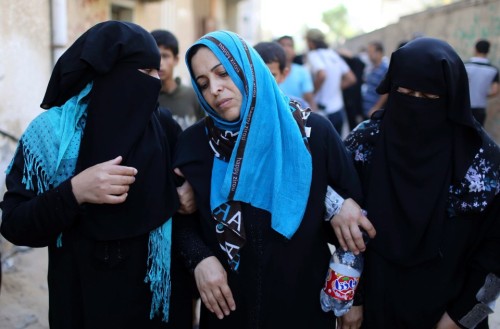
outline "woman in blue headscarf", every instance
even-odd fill
[[[327,242],[333,231],[328,222],[323,220],[325,210],[324,203],[327,185],[332,185],[343,198],[351,197],[359,201],[360,191],[358,178],[341,141],[331,124],[321,116],[299,109],[281,92],[269,70],[256,51],[234,32],[218,31],[204,36],[187,51],[186,61],[198,98],[208,116],[183,132],[179,140],[174,162],[181,170],[194,189],[200,216],[181,220],[174,235],[187,265],[193,271],[203,303],[199,328],[331,328],[335,326],[334,313],[325,313],[320,309],[319,294],[324,282],[330,256]]]
[[[7,190],[2,203],[2,235],[15,244],[36,247],[48,246],[49,323],[52,328],[186,328],[191,324],[190,299],[186,298],[186,308],[177,308],[181,304],[173,302],[169,314],[170,300],[182,295],[182,277],[175,279],[176,260],[171,258],[171,218],[180,206],[171,165],[171,154],[179,128],[172,119],[159,112],[157,102],[160,85],[158,74],[160,55],[153,37],[140,26],[132,23],[109,21],[95,25],[76,40],[55,64],[41,107],[47,110],[34,119],[24,133],[6,177]]]

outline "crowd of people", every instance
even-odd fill
[[[46,110],[32,121],[21,138],[6,177],[7,190],[0,205],[2,211],[1,234],[13,244],[48,248],[49,323],[51,328],[310,328],[425,329],[488,328],[488,317],[500,292],[500,149],[482,128],[486,98],[498,93],[498,72],[486,59],[490,43],[478,41],[477,54],[466,65],[448,42],[424,36],[405,43],[386,58],[383,44],[375,40],[367,46],[368,63],[350,52],[332,50],[320,29],[306,31],[307,51],[297,64],[293,37],[286,36],[252,45],[232,31],[214,31],[205,35],[188,47],[184,60],[193,86],[185,86],[174,75],[174,67],[179,64],[179,45],[173,33],[165,30],[147,31],[133,23],[110,21],[97,24],[80,36],[56,62],[40,107]],[[319,298],[331,256],[330,244],[365,256],[365,265],[351,310],[341,317],[321,310]],[[325,219],[325,199],[328,186],[333,189],[334,215]],[[350,128],[345,140],[341,137],[346,118]],[[371,239],[367,245],[362,237],[365,231]]]

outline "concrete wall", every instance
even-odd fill
[[[39,106],[42,100],[51,70],[51,59],[49,7],[49,1],[37,1],[33,2],[21,1],[0,0],[0,116],[0,128],[18,137],[26,126],[28,121],[41,111]]]
[[[488,38],[492,44],[489,55],[492,64],[500,68],[500,0],[465,0],[449,5],[402,17],[398,22],[381,29],[348,40],[344,46],[354,52],[358,51],[369,42],[375,40],[382,41],[388,56],[402,40],[410,40],[414,34],[418,34],[443,39],[450,43],[456,50],[464,61],[473,55],[475,41],[481,38]],[[500,144],[500,95],[490,100],[488,107],[488,114],[484,129]]]
[[[49,1],[38,1],[32,2],[22,1],[0,0],[0,129],[16,137],[20,136],[30,120],[41,112],[40,106],[51,71],[51,54],[49,26]],[[15,149],[16,143],[7,138],[0,136],[0,198],[3,194],[4,186],[4,171],[9,163]]]

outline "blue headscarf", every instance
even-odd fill
[[[214,156],[211,190],[211,210],[230,200],[241,201],[271,212],[272,228],[287,238],[291,238],[300,225],[307,205],[312,177],[312,159],[298,125],[292,114],[294,110],[289,103],[289,99],[282,93],[266,65],[257,52],[235,33],[226,31],[218,31],[207,34],[195,43],[186,53],[186,62],[191,75],[193,87],[201,104],[218,129],[239,133],[229,161],[225,162]],[[237,121],[231,122],[222,119],[205,100],[196,83],[191,64],[191,59],[199,45],[207,46],[220,61],[243,96],[240,116]]]

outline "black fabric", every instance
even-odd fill
[[[223,329],[230,328],[335,328],[333,312],[323,313],[319,303],[319,294],[326,276],[330,254],[327,243],[333,235],[331,225],[322,219],[324,208],[324,200],[327,184],[333,186],[339,194],[345,197],[352,197],[361,203],[359,181],[346,151],[332,125],[324,118],[313,113],[309,116],[308,125],[312,128],[309,143],[313,161],[313,177],[309,199],[305,215],[298,230],[289,241],[271,228],[269,213],[242,202],[242,210],[245,220],[246,244],[241,250],[241,260],[238,272],[230,271],[225,254],[219,246],[215,231],[216,222],[211,218],[210,203],[210,188],[213,158],[213,152],[210,147],[205,125],[202,121],[185,130],[180,138],[176,153],[175,166],[179,166],[194,189],[200,217],[188,217],[178,221],[174,235],[181,238],[176,241],[187,265],[192,269],[205,257],[215,255],[227,271],[229,284],[236,302],[236,310],[220,321],[202,305],[200,328],[204,329],[211,328]]]
[[[474,117],[478,122],[482,127],[485,123],[487,111],[486,108],[472,108],[472,113]]]
[[[357,56],[350,57],[345,55],[341,55],[342,59],[347,63],[349,67],[356,77],[356,83],[349,87],[342,90],[345,109],[347,116],[350,131],[353,130],[358,124],[358,120],[364,116],[362,106],[362,96],[361,89],[363,82],[363,75],[366,64]]]
[[[169,147],[162,135],[162,129],[159,121],[153,114],[157,107],[157,99],[161,84],[159,80],[137,70],[158,68],[160,61],[159,51],[153,38],[147,31],[135,24],[115,21],[108,21],[94,26],[81,36],[61,57],[54,69],[42,105],[45,108],[63,103],[76,92],[80,91],[88,82],[93,81],[87,113],[87,121],[82,140],[77,165],[77,173],[100,162],[107,161],[120,155],[124,158],[121,164],[134,167],[138,170],[135,183],[131,186],[126,202],[116,205],[87,204],[83,215],[82,227],[86,235],[95,239],[104,240],[132,237],[146,233],[164,223],[178,207],[177,195],[171,173]]]
[[[467,75],[462,61],[449,45],[437,39],[419,38],[405,45],[393,53],[387,75],[377,90],[381,93],[389,93],[387,105],[381,124],[380,136],[374,152],[371,178],[368,184],[366,208],[377,231],[377,237],[371,244],[373,249],[383,254],[386,259],[404,265],[412,265],[428,261],[439,256],[444,223],[446,218],[447,190],[453,180],[462,179],[480,145],[481,140],[470,109]],[[419,98],[397,92],[398,87],[439,95],[439,99]]]
[[[148,284],[144,281],[147,274],[149,232],[164,223],[178,209],[178,198],[172,176],[171,155],[180,129],[173,119],[158,108],[157,103],[160,81],[137,70],[159,68],[160,56],[156,44],[149,33],[135,24],[111,21],[96,25],[78,39],[63,55],[54,68],[42,106],[46,108],[62,104],[89,83],[93,82],[87,113],[87,122],[80,148],[77,168],[79,172],[99,162],[110,160],[119,155],[123,156],[122,164],[138,168],[138,173],[125,203],[117,205],[78,205],[72,191],[71,178],[43,193],[39,193],[34,182],[35,190],[27,190],[22,181],[26,163],[22,152],[17,152],[6,180],[7,190],[0,206],[2,210],[1,234],[14,244],[35,247],[49,246],[49,264],[48,273],[50,314],[49,319],[51,328],[190,328],[192,321],[192,295],[184,292],[192,290],[192,284],[178,257],[176,249],[172,248],[171,266],[172,294],[170,298],[170,316],[168,325],[157,318],[150,320],[151,294]],[[62,247],[56,248],[56,241],[62,231]]]
[[[1,204],[2,212],[1,235],[14,244],[35,247],[48,247],[49,322],[51,329],[83,329],[110,328],[133,329],[140,328],[191,329],[192,319],[192,278],[186,270],[177,250],[174,235],[171,262],[171,274],[172,286],[169,323],[164,323],[157,317],[153,320],[149,320],[151,293],[148,286],[144,281],[147,269],[148,234],[129,239],[106,241],[94,241],[81,234],[79,227],[81,207],[77,203],[72,192],[70,180],[38,196],[35,191],[27,190],[21,183],[24,163],[23,152],[17,152],[12,169],[6,179],[7,191]],[[55,241],[62,230],[62,248],[56,247]],[[166,127],[177,126],[174,120],[164,126]],[[172,222],[175,230],[176,221]]]
[[[97,24],[80,36],[58,60],[53,70],[41,107],[45,109],[63,104],[70,98],[78,93],[91,81],[97,76],[109,73],[115,67],[117,63],[138,69],[152,68],[159,69],[160,59],[159,52],[155,52],[156,43],[150,34],[134,23],[114,21],[108,21]]]
[[[147,262],[149,234],[129,239],[110,241],[97,241],[88,239],[76,231],[71,231],[66,233],[64,249],[50,246],[48,285],[50,290],[49,307],[49,320],[51,329],[107,329],[111,328],[130,329],[142,328],[147,329],[192,329],[192,295],[186,292],[190,287],[189,277],[178,258],[172,256],[171,269],[172,288],[169,323],[164,323],[158,316],[150,321],[151,292],[148,285],[144,283],[144,277],[147,270]]]
[[[387,260],[384,255],[369,248],[365,255],[365,270],[363,274],[364,286],[364,316],[363,329],[393,328],[398,329],[432,329],[446,311],[456,323],[471,310],[477,302],[476,294],[484,284],[485,277],[490,273],[500,276],[500,265],[498,256],[500,245],[500,227],[498,219],[500,215],[500,200],[498,196],[490,204],[485,213],[467,218],[461,217],[447,220],[444,228],[447,233],[443,236],[441,247],[443,257],[434,260],[418,266],[409,267],[396,264]],[[488,319],[484,319],[476,328],[488,328]]]

